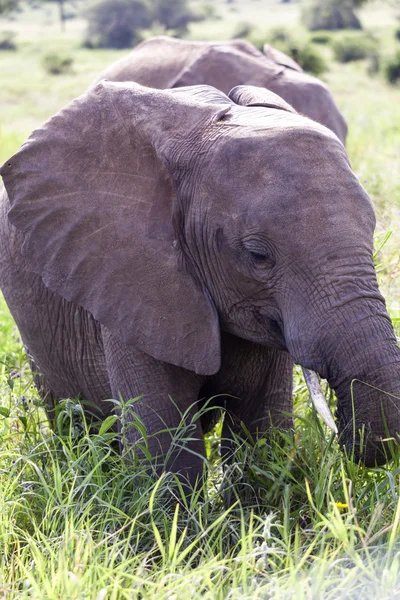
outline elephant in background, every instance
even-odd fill
[[[292,107],[272,92],[250,86],[238,86],[227,95],[207,85],[158,91],[133,83],[102,82],[68,105],[36,131],[0,171],[4,181],[0,222],[0,285],[32,360],[44,380],[43,393],[50,399],[78,396],[96,404],[101,415],[109,414],[111,405],[105,398],[140,398],[127,418],[134,422],[138,415],[147,428],[150,454],[166,458],[166,466],[194,483],[203,469],[204,446],[203,435],[211,421],[193,420],[197,405],[210,396],[228,393],[223,433],[227,454],[232,431],[240,432],[242,421],[253,436],[263,435],[270,425],[290,426],[293,361],[327,379],[338,398],[337,420],[341,442],[368,466],[384,462],[391,454],[387,438],[400,432],[400,352],[377,282],[372,258],[375,218],[371,201],[351,170],[343,144],[327,128],[296,113]],[[187,446],[171,445],[171,431],[179,425],[183,413],[191,428]],[[138,442],[138,430],[130,427],[127,436],[129,444]]]
[[[273,60],[265,55],[249,42],[242,40],[233,40],[225,42],[194,42],[161,36],[152,38],[141,43],[128,55],[118,60],[104,71],[98,80],[105,79],[112,81],[134,81],[143,85],[160,89],[174,88],[200,84],[210,85],[227,94],[235,86],[245,84],[269,89],[283,98],[300,113],[324,125],[333,131],[345,145],[347,130],[347,125],[326,85],[318,79],[302,72],[300,68],[289,67],[277,62],[276,51]],[[292,60],[286,56],[286,62]]]
[[[268,44],[264,44],[263,49],[263,54],[271,60],[278,65],[300,72],[304,72],[302,68],[294,59],[287,55],[283,52],[273,47]]]

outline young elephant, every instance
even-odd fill
[[[333,131],[345,145],[347,130],[347,125],[326,85],[318,79],[302,72],[296,63],[282,53],[272,52],[266,47],[263,54],[250,43],[244,40],[236,40],[225,42],[197,42],[181,40],[162,36],[149,39],[140,44],[127,56],[117,61],[104,71],[98,80],[105,79],[112,81],[134,81],[143,85],[161,89],[173,88],[201,84],[211,85],[227,94],[235,86],[245,84],[267,88],[282,97],[300,113],[324,125]]]
[[[199,398],[229,393],[223,436],[228,438],[242,420],[253,435],[261,435],[270,424],[290,426],[292,361],[325,377],[338,396],[338,424],[342,442],[370,466],[386,459],[386,438],[399,432],[400,352],[377,285],[372,258],[374,214],[371,202],[351,170],[342,144],[328,129],[295,113],[289,105],[268,91],[246,86],[233,89],[228,97],[207,85],[159,92],[136,84],[101,82],[45,123],[0,170],[6,187],[1,208],[0,284],[25,344],[45,382],[49,398],[80,396],[97,404],[104,416],[110,411],[109,397],[128,399],[142,395],[128,418],[139,416],[147,427],[151,455],[168,455],[167,467],[194,481],[202,469],[203,425],[194,419],[186,449],[172,446],[168,428],[176,428],[184,412],[189,423]],[[128,441],[137,442],[138,430],[128,428]],[[364,445],[360,446],[359,428],[364,428]]]

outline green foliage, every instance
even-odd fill
[[[336,37],[332,45],[335,58],[338,62],[343,63],[364,59],[372,55],[377,54],[377,43],[375,39],[370,36],[365,34],[349,33],[343,33],[340,37]]]
[[[59,55],[58,53],[52,52],[44,56],[42,60],[42,64],[44,68],[49,74],[54,75],[65,74],[71,72],[71,68],[73,64],[74,60],[71,56]]]
[[[380,72],[381,66],[381,60],[380,56],[377,52],[373,52],[368,58],[367,67],[367,73],[372,76],[375,75]]]
[[[171,598],[196,600],[230,597],[237,600],[260,600],[264,598],[290,598],[296,584],[296,599],[307,600],[311,585],[316,598],[334,597],[358,598],[361,585],[364,599],[373,600],[384,590],[386,597],[395,597],[400,574],[399,550],[400,495],[396,483],[400,471],[399,458],[394,459],[389,472],[383,469],[369,470],[354,464],[341,452],[333,434],[327,431],[307,403],[307,387],[297,377],[295,386],[297,433],[272,430],[268,438],[256,440],[246,433],[235,439],[233,459],[223,467],[216,451],[210,457],[214,485],[200,484],[191,495],[186,495],[181,483],[169,472],[158,477],[144,460],[120,457],[116,443],[121,436],[111,431],[111,423],[104,422],[97,433],[92,433],[77,401],[65,401],[59,408],[56,432],[49,432],[40,404],[34,405],[34,393],[24,364],[19,372],[4,370],[0,383],[4,395],[8,395],[6,379],[14,378],[13,401],[9,411],[0,412],[0,533],[2,541],[1,582],[12,598],[59,600],[59,598]],[[28,388],[33,397],[21,401],[22,390]],[[24,415],[29,429],[22,425],[20,415]]]
[[[327,70],[327,65],[326,61],[320,52],[309,43],[308,39],[302,36],[294,35],[290,30],[285,27],[277,27],[270,30],[267,35],[267,41],[272,45],[294,59],[305,71],[317,76]]]
[[[305,45],[297,47],[289,47],[289,54],[305,71],[317,76],[321,74],[327,70],[327,63],[319,51],[307,42]]]
[[[166,27],[166,29],[181,33],[187,30],[187,26],[191,21],[200,20],[204,18],[200,13],[193,12],[188,3],[188,0],[152,0],[152,9],[153,19]]]
[[[151,12],[148,4],[143,0],[100,0],[86,10],[86,17],[88,21],[88,26],[84,46],[91,48],[130,48],[139,38],[139,30],[151,26]]]
[[[310,36],[310,40],[312,43],[321,44],[328,44],[331,42],[332,38],[331,34],[327,32],[323,31],[318,31]]]
[[[11,31],[1,31],[0,34],[0,50],[16,50],[17,47],[14,40],[16,36],[15,32]]]
[[[269,41],[272,45],[276,44],[283,43],[287,44],[293,41],[293,33],[286,27],[282,26],[278,26],[273,28],[269,30],[267,36]]]
[[[179,35],[186,31],[189,21],[202,21],[205,17],[201,7],[196,11],[192,11],[186,0],[99,0],[87,10],[86,15],[88,26],[84,46],[88,48],[130,48],[141,39],[141,32],[145,29],[161,30],[174,35]]]
[[[251,23],[245,21],[237,23],[234,32],[232,36],[233,39],[240,38],[246,38],[251,35],[254,29],[254,25]]]
[[[220,19],[219,15],[218,14],[216,6],[213,3],[209,2],[204,2],[197,7],[197,12],[201,15],[202,19],[207,20],[213,20]]]
[[[393,85],[396,84],[400,81],[400,50],[398,50],[395,56],[389,60],[385,66],[385,75],[387,82]]]
[[[400,26],[396,28],[395,33],[395,38],[400,41]]]
[[[319,30],[361,29],[361,24],[354,11],[355,5],[354,0],[312,0],[303,10],[302,18],[305,25],[310,31]]]
[[[0,15],[4,14],[6,15],[13,12],[14,11],[18,10],[19,6],[19,0],[0,0]]]

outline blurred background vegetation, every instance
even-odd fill
[[[26,38],[36,25],[44,35],[43,43],[56,28],[70,39],[74,33],[74,43],[89,49],[107,48],[112,49],[126,49],[153,35],[169,35],[188,38],[209,39],[245,38],[261,48],[266,41],[291,56],[308,72],[319,75],[328,70],[330,57],[340,63],[367,59],[368,74],[372,75],[381,72],[390,84],[396,84],[400,78],[400,0],[394,0],[313,0],[116,0],[0,0],[0,50],[15,50]],[[72,56],[58,55],[55,49],[41,62],[51,75],[71,71]],[[392,39],[381,40],[375,34],[392,12]],[[359,15],[363,7],[365,18]]]

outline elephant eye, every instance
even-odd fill
[[[265,254],[259,252],[251,251],[250,250],[250,254],[254,261],[258,263],[261,263],[269,260],[269,257]]]
[[[248,242],[244,244],[252,263],[258,267],[271,268],[275,264],[273,259],[270,253],[260,243]]]

